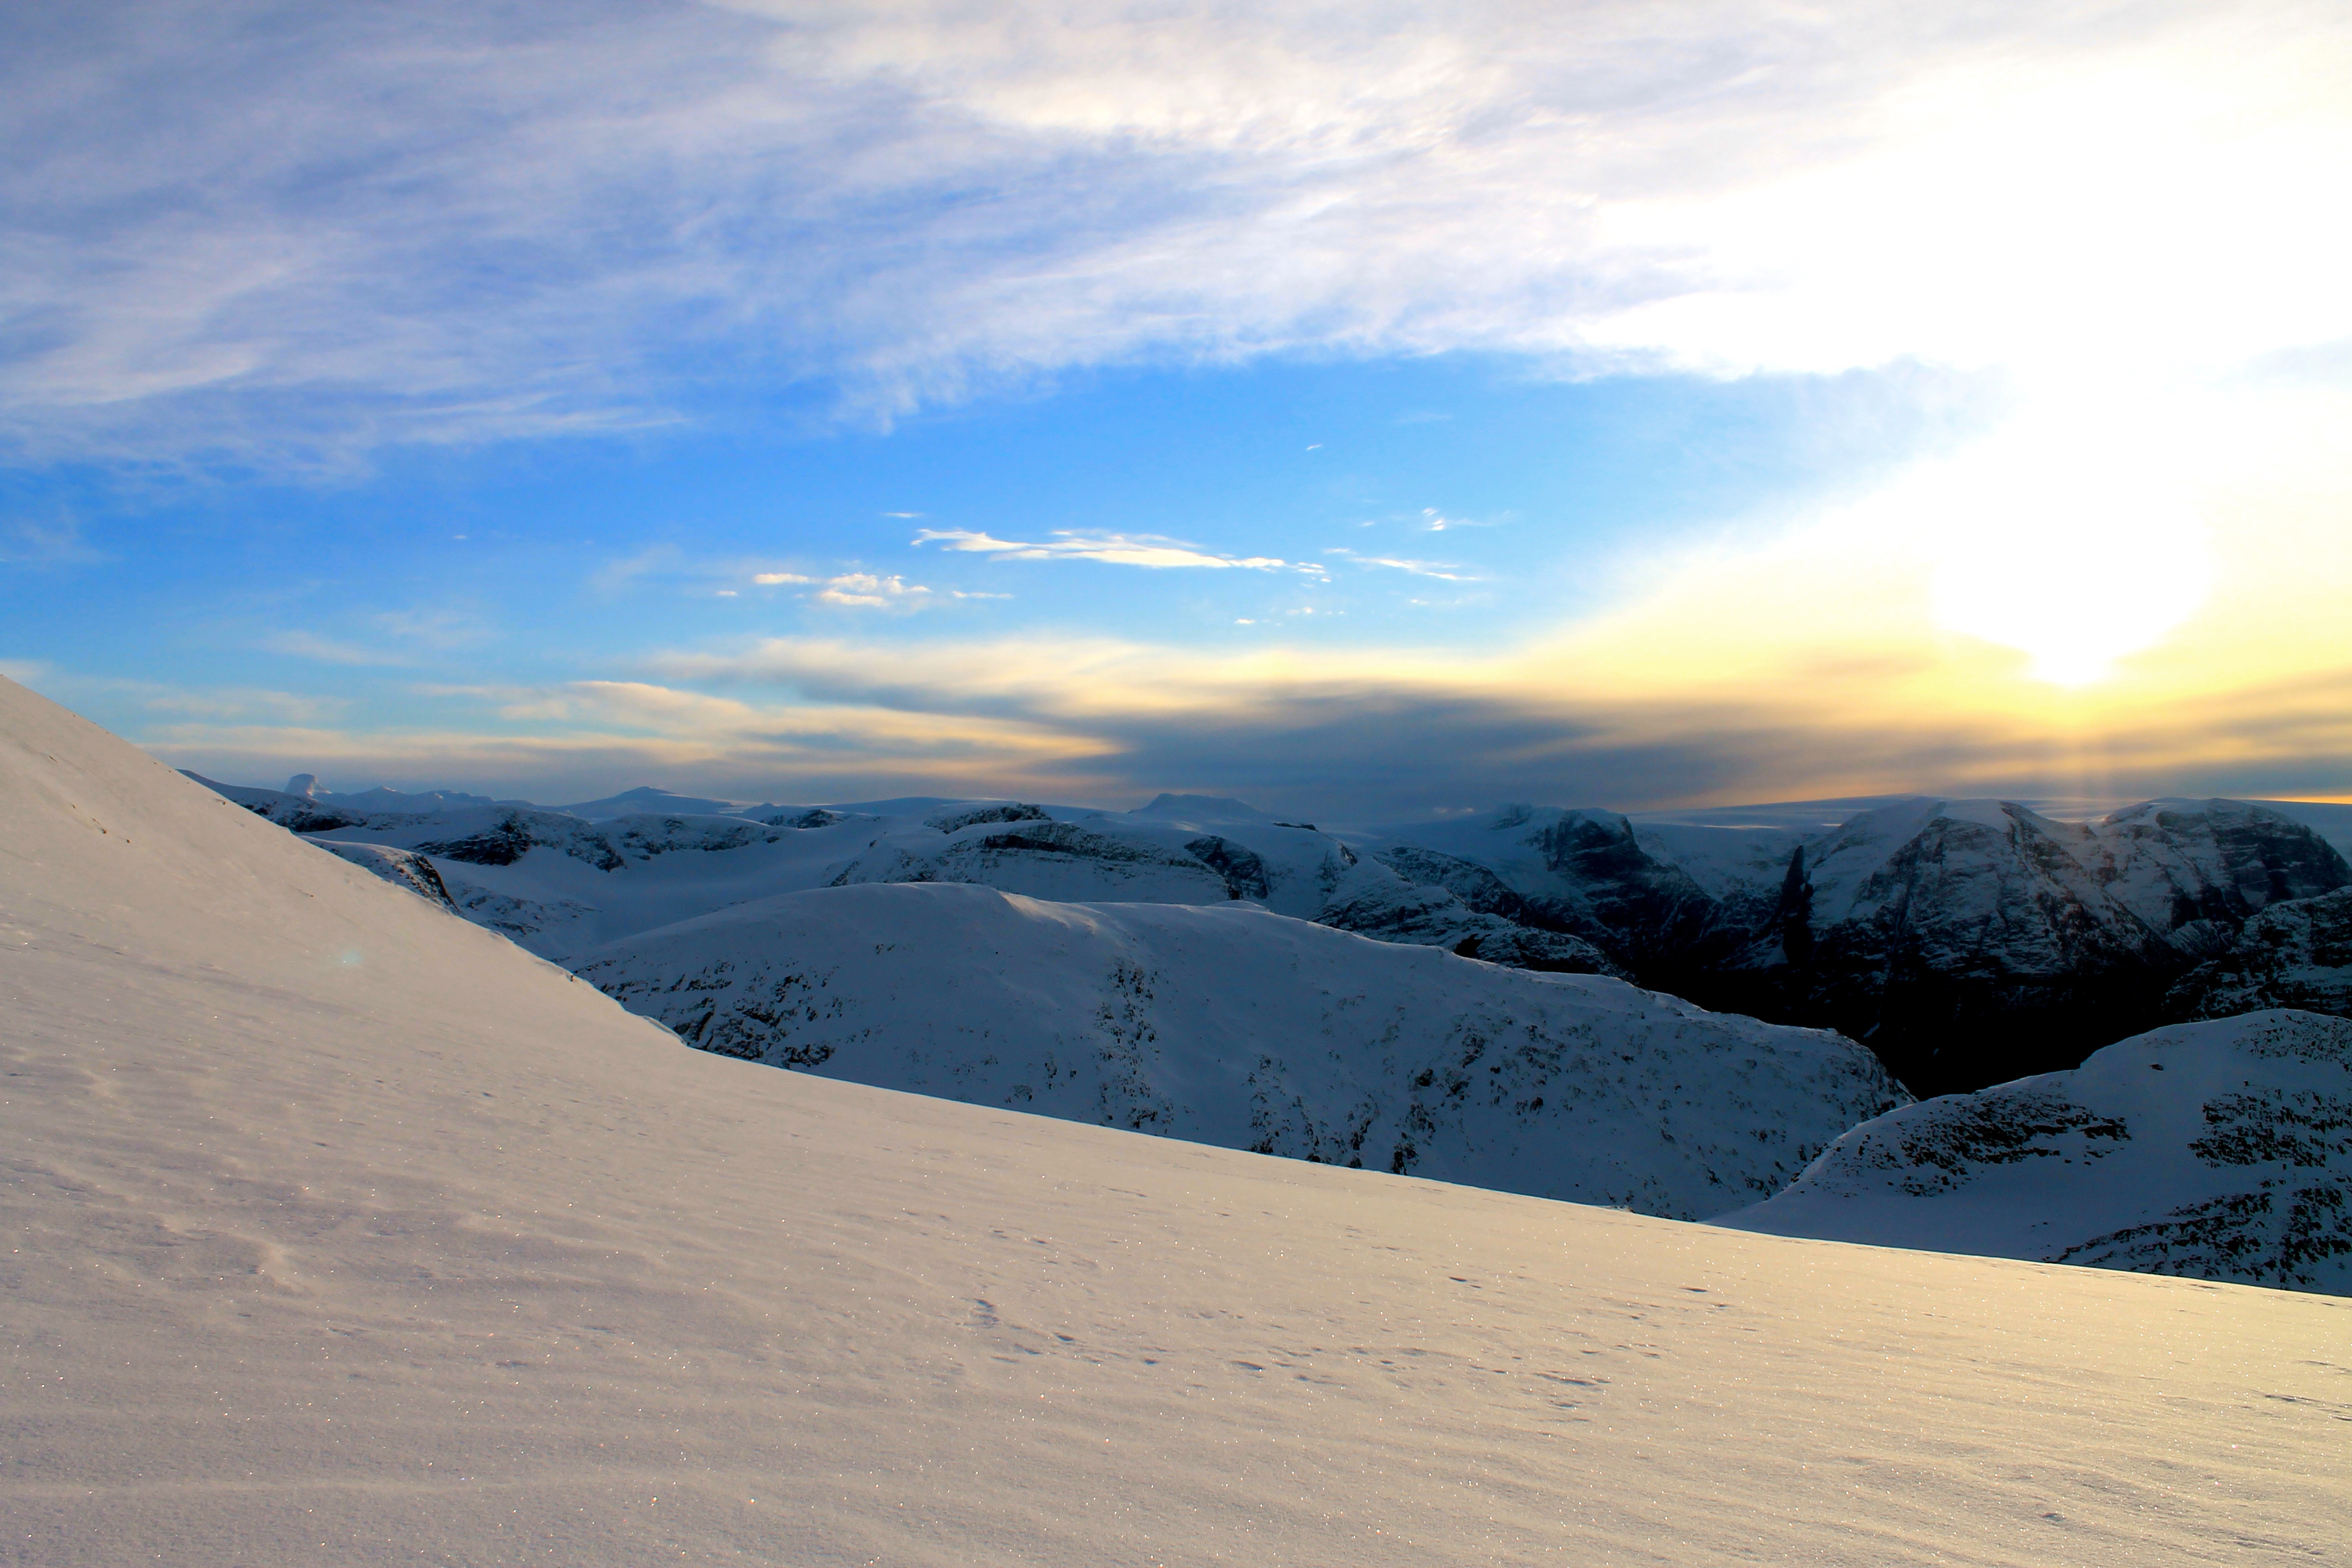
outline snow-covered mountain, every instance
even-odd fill
[[[2057,822],[2011,802],[1919,800],[1880,807],[1794,849],[1772,911],[1738,958],[1691,990],[1713,1005],[1826,1024],[1868,1040],[1923,1094],[1971,1087],[2079,1061],[2086,1047],[2164,1021],[2163,994],[2169,980],[2231,942],[2245,920],[2273,902],[2307,899],[2352,882],[2352,867],[2311,829],[2266,808],[2230,801],[2150,802],[2086,823]]]
[[[1371,838],[1376,852],[1392,865],[1412,851],[1488,870],[1520,900],[1512,917],[1524,924],[1571,933],[1591,942],[1615,963],[1658,985],[1719,962],[1736,949],[1746,930],[1733,887],[1714,893],[1677,862],[1653,851],[1664,844],[1645,844],[1630,820],[1617,813],[1516,805],[1476,818],[1385,829]],[[1750,856],[1759,876],[1769,876],[1775,859],[1785,865],[1787,847],[1779,829],[1752,835],[1720,829],[1725,849],[1735,843]]]
[[[646,815],[732,815],[744,808],[742,803],[707,797],[689,796],[653,786],[640,786],[601,799],[562,805],[552,809],[593,821]]]
[[[476,805],[526,805],[530,803],[517,799],[501,799],[454,790],[439,789],[406,793],[383,785],[358,792],[337,792],[327,789],[314,773],[303,773],[291,775],[281,793],[324,806],[361,813],[400,811],[422,812]]]
[[[1906,1084],[1935,1094],[2077,1063],[2091,1047],[2187,1014],[2167,994],[2189,970],[2229,952],[2254,915],[2352,885],[2352,868],[2325,836],[2327,806],[2286,808],[2234,801],[2150,801],[2085,823],[2049,817],[2016,803],[1910,796],[1645,816],[1516,805],[1476,816],[1361,831],[1281,819],[1226,797],[1165,795],[1136,812],[929,797],[829,806],[765,805],[723,814],[639,813],[591,821],[575,812],[473,802],[427,810],[364,810],[351,797],[214,786],[252,809],[311,837],[408,850],[430,862],[460,912],[554,958],[749,900],[831,884],[962,882],[1060,901],[1209,904],[1239,900],[1390,942],[1434,946],[1525,969],[1622,974],[1719,1010],[1836,1030],[1866,1041]],[[661,795],[643,789],[580,806],[598,811]],[[2334,989],[2304,984],[2302,1004],[2333,1007]]]
[[[2275,1010],[2158,1029],[2095,1052],[2080,1068],[1906,1106],[1849,1131],[1783,1194],[1713,1223],[1764,1232],[2172,1274],[2352,1295],[2352,1021],[2304,1012]]]
[[[1905,1081],[1924,1093],[1965,1089],[2079,1061],[2087,1048],[2166,1020],[2166,987],[2190,967],[2227,949],[2256,912],[2352,884],[2352,868],[2319,832],[2272,807],[2231,801],[2150,801],[2087,823],[2053,820],[2015,803],[1897,796],[1822,829],[1818,808],[1701,814],[1643,824],[1606,813],[1511,806],[1484,817],[1385,830],[1376,857],[1413,856],[1421,845],[1490,871],[1524,900],[1509,918],[1583,935],[1641,981],[1723,1009],[1836,1028],[1872,1045]]]
[[[1244,903],[1053,903],[975,886],[883,884],[829,888],[744,904],[573,956],[573,972],[705,1050],[858,1081],[1328,1163],[1394,1171],[1689,1219],[1770,1194],[1855,1121],[1908,1099],[1869,1052],[1837,1036],[1724,1016],[1601,976],[1526,973],[1421,946],[1400,950]]]
[[[1169,795],[1133,814],[1004,801],[901,800],[843,808],[765,805],[722,816],[657,812],[589,819],[570,809],[467,804],[444,809],[366,811],[326,798],[229,785],[191,775],[252,811],[319,841],[420,856],[458,911],[551,959],[751,899],[794,889],[869,883],[971,883],[1049,900],[1208,904],[1240,900],[1391,942],[1444,947],[1504,964],[1569,973],[1615,973],[1612,963],[1587,942],[1520,921],[1516,896],[1481,868],[1411,867],[1424,883],[1360,859],[1339,837],[1220,798]],[[662,792],[633,791],[591,806],[638,800]],[[396,879],[413,885],[415,865],[401,861]],[[360,862],[389,871],[396,863],[379,858]]]

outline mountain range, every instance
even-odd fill
[[[1969,1091],[2027,1074],[2074,1068],[2098,1047],[2168,1022],[2277,1005],[2345,1011],[2352,983],[2336,893],[2352,887],[2352,807],[2221,800],[2147,802],[2085,821],[2053,819],[2016,802],[1917,797],[1643,816],[1519,805],[1449,820],[1357,828],[1282,820],[1226,797],[1164,795],[1133,813],[1005,801],[937,800],[583,815],[664,797],[699,806],[729,804],[637,790],[572,810],[419,795],[377,810],[387,791],[345,796],[213,784],[242,805],[429,893],[436,880],[455,910],[560,963],[615,940],[778,892],[870,883],[968,883],[1045,900],[1208,905],[1235,900],[1391,942],[1435,946],[1511,968],[1621,976],[1717,1010],[1842,1033],[1864,1042],[1916,1093]]]

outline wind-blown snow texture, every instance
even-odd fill
[[[1848,1126],[1908,1099],[1868,1052],[1836,1036],[1714,1015],[1609,978],[1522,973],[1424,948],[1398,949],[1245,905],[1055,904],[978,887],[876,885],[781,896],[631,938],[574,958],[576,973],[702,1049],[857,1081],[1312,1161],[1419,1174],[1688,1219],[1769,1195]]]
[[[2154,1031],[2095,1052],[2081,1068],[1905,1107],[1852,1130],[1778,1197],[1715,1223],[1759,1231],[2097,1266],[2352,1294],[2352,1021],[2276,1009]]]

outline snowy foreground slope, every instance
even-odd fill
[[[1791,1241],[1187,1144],[788,1074],[691,1051],[561,972],[230,806],[12,685],[0,687],[0,1221],[2,1225],[0,1560],[18,1563],[1131,1564],[2326,1563],[2345,1540],[2352,1306],[2323,1298],[2090,1270]]]
[[[2352,1021],[2305,1012],[2276,1010],[2158,1029],[2095,1052],[2081,1068],[1905,1107],[1852,1130],[1782,1194],[1715,1223],[1745,1229],[2245,1281],[2352,1295]]]
[[[703,1049],[856,1081],[1277,1154],[1696,1218],[1770,1196],[1847,1128],[1909,1099],[1868,1051],[1838,1036],[1712,1014],[1613,979],[1507,969],[1427,947],[1396,947],[1244,905],[1054,903],[971,885],[845,886],[762,900],[573,956],[572,972]]]

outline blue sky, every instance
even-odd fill
[[[744,4],[575,7],[25,6],[5,23],[0,226],[0,667],[183,764],[255,783],[314,770],[337,787],[441,784],[558,799],[646,782],[754,798],[985,791],[1129,804],[1163,787],[1246,793],[1283,808],[1416,813],[1518,796],[1634,806],[1897,788],[2352,795],[2352,652],[2332,624],[2345,587],[2352,314],[2339,284],[2352,132],[2352,27],[2323,7],[2038,5],[1898,19],[1879,9],[1591,5],[1566,8]]]

